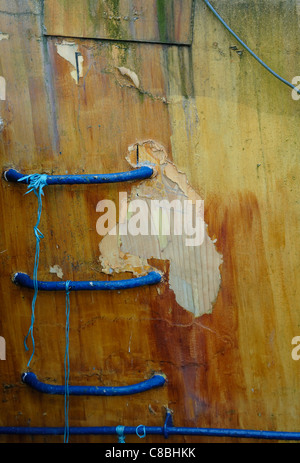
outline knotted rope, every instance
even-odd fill
[[[125,426],[117,426],[116,428],[116,432],[118,436],[118,443],[124,443],[122,444],[126,443],[125,440],[124,429],[125,431]]]
[[[24,340],[24,344],[26,351],[28,351],[27,342],[28,336],[31,335],[32,342],[33,348],[32,354],[27,365],[29,367],[31,361],[35,351],[35,343],[33,333],[33,328],[35,320],[35,307],[38,291],[37,275],[39,262],[40,246],[40,242],[44,237],[38,227],[41,219],[42,207],[42,197],[44,194],[43,189],[47,184],[47,175],[33,174],[34,175],[25,176],[17,181],[22,181],[26,180],[28,184],[28,191],[24,194],[27,194],[33,191],[38,199],[38,204],[37,221],[34,227],[34,232],[36,239],[36,246],[34,266],[33,275],[34,291],[34,295],[32,301],[32,307],[31,322],[30,327],[26,336]]]
[[[140,439],[144,439],[146,436],[146,427],[143,425],[139,425],[136,429],[136,433],[137,435]],[[143,434],[140,434],[140,433],[139,429],[142,428]]]

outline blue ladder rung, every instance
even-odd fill
[[[117,387],[79,386],[68,386],[68,391],[69,395],[78,396],[120,396],[136,394],[164,386],[166,379],[162,374],[157,374],[147,380],[133,385]],[[43,393],[54,395],[65,395],[65,385],[57,385],[47,384],[39,381],[33,372],[22,373],[22,381],[36,390]]]
[[[71,281],[69,284],[69,290],[74,291],[79,291],[118,290],[122,290],[157,284],[161,282],[162,278],[162,274],[152,271],[148,275],[135,278],[113,281]],[[37,281],[37,288],[41,291],[65,291],[67,282],[61,281],[52,282],[46,281]],[[34,289],[34,281],[25,273],[17,272],[13,277],[13,282],[18,285],[31,289]]]
[[[107,174],[85,175],[47,175],[47,185],[64,185],[87,184],[99,184],[114,183],[134,181],[146,179],[150,178],[153,174],[153,169],[148,166],[142,166],[139,168],[131,171],[125,172]],[[16,182],[28,184],[28,177],[21,173],[14,169],[10,169],[4,173],[4,179],[10,182]]]

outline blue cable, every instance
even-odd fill
[[[42,197],[44,194],[43,189],[47,184],[47,177],[48,176],[44,175],[35,174],[20,178],[18,181],[26,181],[28,184],[28,191],[24,194],[27,194],[33,191],[38,199],[38,206],[37,221],[34,227],[34,232],[36,239],[36,246],[34,266],[33,275],[33,279],[34,295],[32,301],[32,307],[31,322],[30,327],[24,341],[25,350],[28,351],[27,342],[28,336],[31,335],[32,342],[33,348],[32,354],[27,365],[29,367],[31,361],[35,351],[35,343],[33,333],[33,328],[35,320],[35,307],[38,291],[37,273],[38,271],[40,248],[40,242],[44,237],[38,227],[41,219],[42,207]]]
[[[225,27],[235,38],[256,60],[267,70],[274,76],[282,82],[291,88],[297,91],[298,94],[300,94],[300,90],[288,81],[287,80],[283,78],[274,71],[255,54],[237,35],[228,25],[223,19],[217,12],[209,2],[208,0],[203,0],[204,2],[207,6],[214,14],[220,21]]]
[[[65,405],[64,409],[65,411],[65,426],[64,439],[64,443],[69,443],[69,378],[70,374],[69,353],[69,329],[70,323],[69,325],[70,309],[70,281],[66,281],[66,320],[65,335],[66,339],[65,356]]]

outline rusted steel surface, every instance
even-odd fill
[[[290,90],[269,75],[246,53],[237,54],[234,41],[200,0],[196,0],[192,46],[118,42],[71,36],[69,29],[64,37],[44,36],[42,1],[0,1],[0,75],[6,80],[0,94],[0,149],[2,170],[13,168],[26,174],[36,172],[55,175],[123,172],[132,169],[132,147],[139,147],[140,160],[166,154],[165,168],[151,184],[46,186],[40,228],[45,237],[41,242],[38,280],[117,280],[139,274],[143,256],[133,254],[141,242],[128,242],[128,255],[118,254],[119,261],[109,251],[101,262],[101,242],[108,239],[97,234],[98,202],[109,199],[118,204],[120,188],[131,198],[140,193],[155,198],[163,185],[204,200],[207,238],[214,260],[173,243],[173,252],[166,257],[165,244],[158,241],[145,263],[165,275],[160,285],[121,292],[70,292],[70,385],[119,386],[138,383],[157,373],[166,374],[166,386],[131,397],[70,397],[70,426],[163,425],[166,406],[174,412],[174,425],[178,426],[299,431],[299,363],[292,358],[292,339],[299,334],[299,216],[299,101],[293,100]],[[26,185],[8,183],[2,178],[0,193],[1,227],[0,242],[1,299],[0,314],[0,335],[6,340],[6,360],[0,360],[0,426],[64,426],[64,397],[42,395],[20,382],[30,356],[22,343],[30,325],[32,290],[16,287],[10,279],[15,272],[33,273],[35,242],[33,230],[38,205],[34,193],[24,196]],[[212,2],[224,18],[261,57],[286,78],[298,75],[299,51],[298,36],[299,6],[295,0],[269,2],[236,0],[229,2]],[[64,384],[65,320],[65,294],[39,292],[34,329],[36,348],[31,367],[43,383]],[[199,317],[186,302],[180,304],[182,291],[189,292],[189,280],[195,288],[201,287],[206,304]],[[0,436],[0,442],[61,442],[61,437]],[[70,437],[71,442],[117,442],[117,437]],[[216,438],[170,437],[169,442],[215,442]],[[186,269],[184,280],[174,285],[174,261]],[[90,24],[70,15],[69,28]],[[221,257],[219,285],[211,285],[219,276],[212,263]],[[202,286],[194,285],[193,276],[203,276]],[[165,442],[163,437],[147,437],[147,442]],[[116,242],[103,250],[120,252]],[[141,442],[137,437],[128,435],[127,442]]]

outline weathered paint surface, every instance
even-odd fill
[[[167,383],[164,388],[133,397],[70,399],[70,426],[163,425],[165,406],[173,409],[175,425],[282,430],[299,430],[299,363],[292,358],[292,340],[299,335],[300,187],[298,119],[300,114],[299,102],[292,99],[290,90],[264,70],[245,51],[239,54],[229,47],[238,45],[200,0],[196,0],[193,45],[188,47],[82,39],[67,36],[63,39],[43,36],[42,3],[34,0],[20,2],[0,0],[0,28],[10,39],[1,41],[0,70],[6,81],[6,100],[0,101],[0,151],[3,170],[11,166],[27,174],[37,172],[58,174],[126,171],[129,167],[126,158],[128,147],[152,139],[165,148],[168,158],[186,177],[193,189],[204,201],[207,233],[223,263],[220,268],[221,284],[211,313],[197,317],[180,306],[170,285],[170,263],[154,257],[149,264],[165,274],[164,281],[159,286],[120,293],[71,293],[70,336],[70,383],[74,385],[117,385],[133,384],[149,377],[153,371],[166,373]],[[18,270],[32,274],[35,244],[33,229],[37,208],[36,197],[32,194],[25,196],[25,185],[13,185],[1,180],[0,207],[3,227],[0,236],[1,305],[0,310],[0,335],[6,340],[6,360],[0,362],[1,398],[0,425],[5,426],[64,426],[64,397],[49,397],[32,391],[19,381],[29,357],[22,344],[30,323],[32,292],[12,285],[11,275]],[[57,281],[58,276],[49,272],[50,266],[59,265],[66,279],[77,280],[115,278],[103,273],[99,257],[99,245],[97,204],[104,199],[118,200],[120,185],[46,187],[40,228],[45,236],[41,243],[39,279]],[[239,35],[275,70],[290,80],[299,74],[298,1],[233,0],[212,3]],[[35,329],[36,352],[31,367],[42,381],[59,384],[64,383],[65,319],[65,297],[63,293],[39,293]],[[72,65],[57,53],[58,40],[74,42],[82,56],[82,75],[77,85],[71,77]],[[61,438],[17,437],[0,436],[0,442],[61,442]],[[72,442],[116,442],[116,438],[71,437]],[[139,80],[139,87],[119,71],[122,67],[134,72]],[[168,442],[215,441],[215,439],[179,437]],[[147,436],[147,442],[164,442],[164,438]],[[121,187],[130,196],[132,184]],[[138,438],[132,435],[127,442],[138,442]]]
[[[211,313],[213,305],[217,297],[221,281],[220,270],[222,259],[215,249],[214,244],[207,234],[204,219],[204,214],[198,211],[199,218],[192,236],[187,232],[185,226],[188,222],[188,212],[185,207],[187,201],[202,208],[202,200],[189,184],[184,173],[178,171],[175,165],[168,160],[166,152],[163,147],[150,140],[130,147],[127,159],[132,168],[137,166],[137,148],[139,152],[139,165],[148,164],[152,165],[156,172],[156,176],[137,185],[133,185],[127,201],[129,206],[137,201],[143,201],[140,207],[144,209],[137,214],[135,219],[143,224],[143,229],[140,236],[133,236],[129,230],[130,226],[126,217],[120,217],[119,224],[108,232],[101,242],[100,247],[100,261],[103,266],[103,271],[107,273],[130,271],[138,275],[150,272],[149,260],[155,259],[169,262],[169,285],[175,295],[178,304],[198,317],[206,313]],[[157,214],[153,201],[158,201],[161,205],[160,211],[161,217]],[[175,210],[168,210],[161,201],[165,201],[175,206]]]
[[[147,2],[140,0],[79,0],[75,2],[71,0],[44,0],[45,31],[48,35],[74,37],[91,38],[162,43],[191,44],[192,36],[193,0],[147,0]]]

